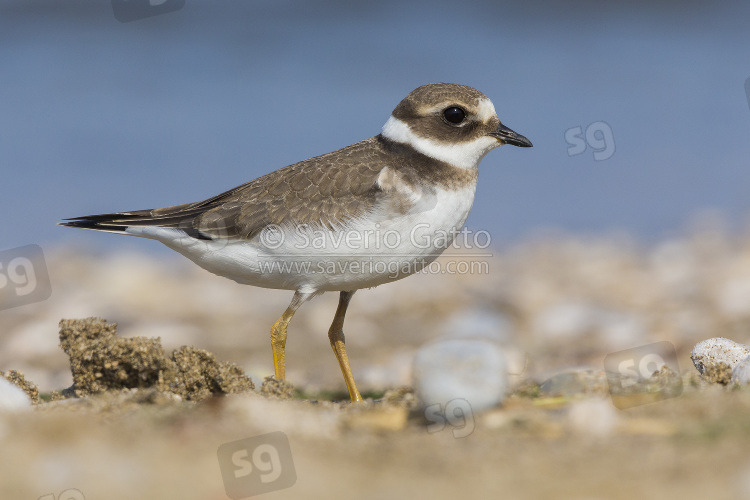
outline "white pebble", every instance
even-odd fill
[[[504,352],[498,344],[487,340],[473,339],[446,339],[429,343],[418,350],[414,359],[413,372],[414,384],[417,394],[424,406],[437,404],[444,405],[455,399],[464,399],[470,404],[473,411],[478,412],[497,405],[504,400],[508,386],[508,368]]]
[[[724,338],[718,337],[705,340],[697,344],[693,349],[691,354],[691,358],[696,368],[700,373],[704,373],[707,367],[714,367],[721,363],[728,364],[731,370],[742,360],[750,355],[750,347],[746,345]]]
[[[734,368],[732,374],[732,383],[744,385],[750,383],[750,355],[739,362]]]
[[[26,393],[21,389],[2,377],[0,377],[0,411],[19,411],[28,409],[32,406],[32,402]]]

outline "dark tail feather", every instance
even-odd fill
[[[127,226],[111,225],[91,219],[81,218],[76,220],[70,219],[66,219],[66,222],[59,222],[58,225],[62,226],[96,230],[111,231],[124,232],[127,228]]]
[[[143,218],[151,216],[151,210],[144,210],[142,211],[91,215],[66,219],[57,224],[62,226],[107,231],[124,232],[128,226],[132,225]]]
[[[182,214],[171,216],[154,217],[152,210],[144,210],[140,211],[92,215],[65,219],[57,224],[62,226],[95,230],[117,233],[123,233],[131,226],[147,226],[172,227],[181,229],[188,235],[197,239],[212,240],[210,236],[192,227],[192,217]]]

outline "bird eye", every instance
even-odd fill
[[[464,121],[466,115],[465,111],[461,108],[456,106],[452,106],[444,110],[443,113],[444,118],[450,123],[454,124],[458,124]]]

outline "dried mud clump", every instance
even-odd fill
[[[294,386],[285,380],[280,380],[273,376],[269,376],[264,378],[260,391],[263,396],[281,399],[290,399],[294,397]]]
[[[158,339],[137,338],[123,338],[115,336],[117,325],[98,318],[88,318],[83,320],[61,320],[60,325],[60,345],[64,352],[70,357],[71,369],[74,382],[72,389],[76,396],[82,397],[107,391],[128,388],[141,388],[156,387],[161,390],[171,390],[167,381],[175,378],[174,367],[169,364]]]
[[[153,388],[159,391],[174,393],[186,400],[199,401],[215,394],[246,392],[255,389],[251,379],[244,374],[240,368],[230,362],[218,362],[213,354],[203,350],[184,346],[174,351],[170,356],[166,356],[159,338],[154,339],[141,337],[123,338],[116,335],[117,325],[100,318],[89,318],[80,320],[61,320],[60,325],[60,346],[69,357],[74,384],[66,393],[80,397],[116,390]]]
[[[0,371],[0,376],[1,376],[24,391],[30,398],[33,404],[37,404],[40,402],[39,393],[37,385],[30,381],[26,380],[22,372],[14,370],[9,370],[5,372]]]
[[[177,393],[189,400],[201,400],[216,394],[227,394],[247,392],[254,390],[254,385],[251,379],[235,364],[228,362],[218,362],[213,354],[207,351],[188,346],[183,346],[172,353],[171,360],[176,366],[178,374]]]

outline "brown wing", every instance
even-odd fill
[[[328,227],[338,226],[371,210],[377,200],[379,189],[376,185],[377,175],[384,165],[376,160],[381,153],[375,140],[370,139],[329,154],[307,160],[275,171],[203,203],[207,210],[194,218],[193,227],[201,232],[216,236],[243,238],[251,238],[270,224],[317,224]]]
[[[251,238],[270,224],[318,224],[330,227],[339,226],[372,210],[383,193],[376,181],[385,161],[383,148],[378,139],[374,137],[328,154],[306,160],[280,169],[204,201],[156,209],[81,217],[68,220],[61,225],[118,232],[130,226],[152,226],[181,228],[194,237],[209,239],[216,237],[231,238]]]

